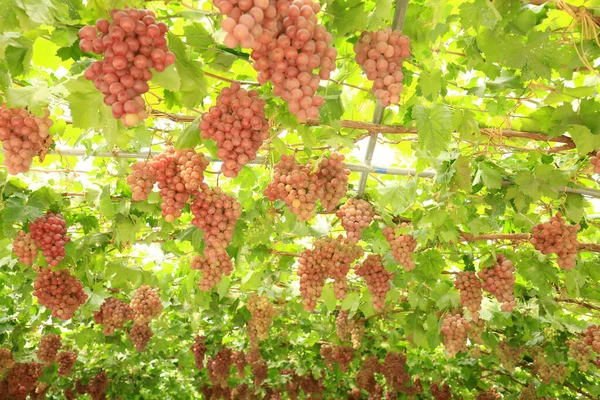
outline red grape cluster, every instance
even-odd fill
[[[14,360],[12,352],[9,350],[4,348],[0,348],[0,376],[4,375],[4,373],[12,368],[14,364]]]
[[[396,391],[404,391],[406,384],[410,382],[410,375],[405,371],[406,363],[406,357],[404,354],[388,351],[384,360],[381,371],[385,378],[388,386],[392,388]]]
[[[590,367],[595,356],[591,347],[586,344],[584,340],[569,340],[567,343],[569,347],[568,352],[568,356],[572,359],[578,364],[581,371],[587,371]]]
[[[398,103],[400,99],[400,94],[403,90],[402,80],[405,77],[401,71],[403,60],[410,57],[410,39],[399,31],[392,31],[389,27],[384,30],[371,32],[363,32],[354,47],[356,62],[363,67],[368,79],[373,81],[372,91],[384,106]]]
[[[254,383],[255,387],[259,387],[266,379],[268,374],[268,369],[267,362],[262,359],[256,361],[250,365],[252,373],[254,377]]]
[[[435,382],[430,385],[430,391],[435,400],[450,400],[452,399],[452,395],[450,386],[448,384],[444,384]]]
[[[362,236],[362,231],[369,226],[375,215],[375,214],[369,202],[365,200],[357,199],[350,199],[343,205],[342,205],[336,213],[336,216],[341,219],[342,225],[347,233],[347,237],[351,243],[358,243]]]
[[[77,380],[74,387],[76,392],[79,394],[84,394],[88,392],[89,388],[89,383],[88,385],[84,384],[83,383],[81,379],[80,379],[78,380]]]
[[[135,322],[131,328],[129,336],[133,343],[137,352],[141,352],[145,350],[148,342],[149,342],[153,335],[153,333],[147,322],[143,323]]]
[[[479,318],[479,312],[481,309],[481,303],[483,298],[482,291],[482,284],[475,272],[469,271],[462,271],[456,275],[455,282],[455,288],[460,291],[460,304],[466,308],[470,312],[471,318],[476,322]]]
[[[417,243],[413,236],[409,234],[396,234],[396,229],[387,225],[383,231],[383,233],[391,249],[395,261],[402,265],[405,271],[410,271],[415,269],[415,263],[413,257],[413,253],[417,245]],[[401,227],[405,226],[404,223]]]
[[[235,366],[239,376],[242,380],[245,376],[245,368],[248,363],[247,359],[246,358],[246,354],[241,350],[239,351],[235,351],[232,356],[232,362]]]
[[[498,301],[502,303],[501,307],[502,311],[511,312],[514,308],[516,304],[514,293],[515,273],[515,268],[510,260],[509,260],[503,255],[497,255],[497,262],[491,267],[480,270],[478,275],[482,282],[482,288],[495,296]]]
[[[325,345],[321,347],[320,353],[328,368],[332,369],[335,362],[338,363],[342,372],[347,372],[349,365],[352,361],[354,357],[354,348],[350,346],[337,346]]]
[[[382,373],[382,365],[376,356],[368,356],[363,362],[360,368],[356,374],[356,381],[357,387],[365,390],[372,395],[376,389],[377,383],[375,379],[375,373]]]
[[[301,388],[304,392],[306,397],[310,399],[321,399],[323,395],[324,387],[323,382],[323,378],[317,379],[314,376],[311,375],[299,377],[298,381]]]
[[[224,347],[216,353],[214,357],[209,358],[207,361],[207,367],[210,380],[213,386],[227,387],[228,385],[227,381],[232,363],[232,350],[226,347]]]
[[[46,365],[51,365],[56,359],[59,350],[62,345],[60,335],[48,334],[43,336],[40,342],[37,353],[37,358],[41,361]]]
[[[9,174],[14,175],[20,173],[29,171],[34,156],[38,156],[39,160],[42,161],[47,153],[49,148],[52,143],[52,139],[49,133],[49,128],[53,125],[53,121],[49,117],[50,113],[45,109],[43,117],[37,117],[25,109],[20,109],[14,108],[10,109],[6,108],[5,104],[0,105],[0,138],[5,154],[4,164],[8,167]]]
[[[65,244],[71,240],[67,233],[66,223],[61,214],[55,213],[48,211],[46,215],[36,219],[32,222],[29,225],[31,239],[35,242],[36,246],[42,250],[42,254],[49,265],[56,266],[65,257]]]
[[[141,285],[131,300],[130,306],[134,314],[134,321],[139,324],[147,323],[158,316],[162,310],[162,304],[159,295],[154,289],[147,285]]]
[[[595,325],[588,326],[584,335],[584,340],[587,345],[591,346],[596,353],[600,354],[600,326]]]
[[[69,350],[60,352],[57,356],[57,360],[59,367],[58,373],[60,376],[64,376],[68,375],[71,371],[76,361],[77,355],[75,351]]]
[[[467,334],[470,328],[468,321],[464,317],[459,314],[449,314],[444,317],[442,323],[441,332],[443,337],[443,341],[447,354],[451,357],[462,351],[466,351]]]
[[[77,396],[76,392],[72,389],[70,388],[66,388],[63,390],[63,394],[66,400],[76,400]]]
[[[356,274],[365,280],[371,296],[371,301],[374,309],[381,312],[384,308],[385,298],[390,288],[390,282],[394,274],[387,271],[384,266],[380,255],[376,254],[371,254],[365,259],[360,267],[356,269]]]
[[[347,342],[349,339],[351,326],[352,324],[349,318],[349,311],[345,310],[340,310],[337,316],[335,321],[336,333],[341,342]]]
[[[590,161],[593,167],[593,171],[596,173],[600,174],[600,150],[598,150],[595,155],[591,157]]]
[[[499,393],[498,393],[496,388],[494,387],[493,387],[488,390],[484,392],[481,392],[477,395],[476,400],[501,400],[503,396]]]
[[[200,370],[204,367],[204,360],[207,349],[207,345],[206,345],[204,336],[196,336],[194,339],[194,344],[192,344],[190,348],[194,356],[195,363],[195,367]]]
[[[0,395],[7,395],[7,399],[26,399],[28,394],[33,394],[38,380],[42,375],[44,368],[43,364],[35,363],[15,363],[8,373],[4,380],[5,384],[4,385],[5,393],[0,392]],[[3,385],[0,385],[1,390]]]
[[[580,229],[580,225],[566,225],[566,221],[562,217],[561,213],[556,213],[548,222],[537,225],[532,228],[533,235],[530,241],[533,246],[544,254],[549,254],[554,253],[558,255],[557,263],[559,267],[565,270],[570,270],[575,266],[577,255],[577,233]]]
[[[134,315],[133,311],[127,303],[115,298],[106,298],[100,308],[100,310],[94,313],[95,324],[104,324],[103,331],[102,331],[104,335],[108,336],[113,334],[115,330],[121,328],[125,322],[133,319]]]
[[[108,378],[106,372],[101,372],[97,374],[90,380],[88,388],[88,392],[93,400],[105,400],[105,393],[108,388],[109,384]]]
[[[266,296],[253,295],[250,296],[246,305],[251,315],[248,325],[248,330],[254,330],[257,338],[261,341],[267,339],[269,329],[272,323],[273,317],[278,313]]]
[[[53,316],[65,320],[71,319],[77,309],[87,301],[88,296],[83,290],[83,286],[79,280],[71,275],[68,270],[51,271],[50,269],[45,269],[40,272],[34,282],[34,296],[38,298],[39,303],[51,310]]]
[[[223,251],[221,252],[211,252],[209,257],[207,259],[201,255],[196,255],[191,263],[191,269],[195,270],[199,270],[202,272],[202,276],[199,282],[199,288],[203,291],[208,291],[221,281],[223,275],[228,276],[233,272],[233,264],[227,252]]]
[[[208,113],[203,115],[200,127],[203,138],[215,140],[218,148],[217,155],[223,161],[222,168],[223,176],[235,178],[243,166],[256,158],[257,152],[264,140],[268,139],[268,122],[265,116],[265,101],[259,97],[256,90],[247,91],[241,88],[238,82],[233,82],[229,88],[224,88],[216,99],[216,106],[211,107]]]
[[[322,206],[325,210],[330,211],[334,209],[339,203],[342,198],[347,194],[348,186],[348,181],[350,170],[346,168],[345,158],[343,154],[333,153],[328,157],[323,159],[319,162],[316,173],[317,177],[317,195],[320,200]]]
[[[104,103],[112,108],[113,118],[120,118],[123,124],[128,127],[136,125],[146,117],[144,99],[140,96],[149,90],[148,82],[152,77],[151,67],[160,72],[175,62],[175,55],[168,49],[165,34],[167,30],[166,24],[156,21],[154,12],[150,10],[127,8],[123,10],[111,10],[112,23],[105,19],[97,20],[95,26],[87,25],[80,29],[79,34],[80,39],[79,46],[82,51],[103,54],[104,58],[91,64],[84,72],[85,78],[94,82],[95,87],[104,94]]]
[[[225,252],[226,248],[232,240],[236,223],[241,214],[240,207],[240,203],[232,196],[225,193],[219,187],[209,188],[207,184],[203,184],[200,192],[198,192],[190,208],[194,218],[191,223],[196,226],[204,232],[204,241],[206,247],[217,251],[217,253]]]
[[[31,234],[21,230],[14,239],[13,244],[13,252],[18,258],[20,262],[26,265],[31,266],[33,262],[37,257],[38,253],[38,248],[37,246],[31,237]]]
[[[503,368],[512,373],[520,361],[523,350],[522,348],[513,348],[508,345],[505,341],[502,341],[496,349],[496,354]]]

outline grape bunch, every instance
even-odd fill
[[[477,395],[476,400],[501,400],[503,396],[499,393],[498,393],[496,388],[494,387],[493,387],[484,392],[481,392]]]
[[[262,359],[256,361],[250,365],[252,373],[254,377],[254,383],[255,387],[259,387],[266,379],[268,374],[268,369],[267,362]]]
[[[149,342],[153,335],[153,333],[149,326],[148,322],[138,322],[136,321],[130,329],[129,336],[134,345],[137,352],[141,352],[145,350],[148,342]]]
[[[447,354],[451,357],[462,351],[466,351],[467,334],[470,328],[470,326],[467,320],[459,314],[447,314],[442,321],[441,331],[444,345]]]
[[[496,349],[496,354],[503,368],[512,373],[520,361],[524,349],[518,348],[513,348],[508,345],[505,341],[502,341]]]
[[[406,357],[404,354],[388,351],[384,360],[381,371],[385,378],[388,386],[392,388],[396,391],[404,391],[406,384],[410,382],[410,376],[406,371]]]
[[[561,213],[556,213],[548,222],[537,225],[532,228],[532,235],[530,242],[536,249],[547,255],[553,253],[558,255],[557,265],[564,270],[570,270],[575,266],[577,255],[577,233],[580,229],[580,225],[567,225]]]
[[[28,394],[32,394],[34,391],[38,380],[42,375],[44,368],[43,364],[35,363],[15,363],[8,373],[4,380],[6,383],[6,393],[0,392],[0,395],[7,395],[7,399],[26,399]]]
[[[78,379],[75,383],[75,387],[74,385],[75,391],[79,394],[86,394],[89,390],[89,383],[88,385],[84,384],[83,383],[81,379]]]
[[[375,374],[382,372],[383,365],[381,364],[376,356],[368,356],[363,362],[360,368],[356,374],[356,381],[357,387],[367,391],[368,393],[373,394],[376,389],[377,383],[375,379]]]
[[[32,265],[38,254],[38,248],[37,246],[31,237],[31,234],[22,230],[18,232],[18,233],[13,242],[13,252],[18,258],[20,262],[28,266]]]
[[[267,297],[255,295],[254,294],[250,296],[246,305],[251,315],[251,317],[248,323],[248,329],[255,331],[256,338],[261,341],[267,339],[269,329],[272,323],[273,318],[277,313],[277,312]]]
[[[169,51],[165,36],[167,29],[166,24],[156,21],[154,12],[150,10],[127,8],[123,10],[111,10],[112,23],[105,19],[97,20],[95,26],[87,25],[79,30],[79,46],[82,51],[103,54],[103,59],[92,63],[84,72],[85,78],[94,82],[95,87],[104,94],[104,103],[111,107],[113,117],[120,120],[127,127],[135,126],[146,117],[144,99],[140,96],[149,90],[148,82],[152,77],[151,67],[160,72],[175,62],[175,55]]]
[[[497,262],[491,267],[480,270],[477,276],[481,279],[483,289],[495,296],[498,301],[502,303],[501,307],[502,311],[511,312],[514,308],[516,304],[514,294],[515,274],[514,276],[515,268],[511,261],[507,259],[503,254],[497,255]]]
[[[241,88],[238,82],[233,82],[229,88],[224,88],[217,97],[215,106],[211,107],[208,112],[203,115],[200,125],[202,138],[215,140],[218,148],[217,155],[223,161],[222,170],[224,176],[235,178],[243,166],[256,159],[257,152],[264,140],[268,139],[268,122],[265,116],[265,101],[259,97],[256,90],[247,91]]]
[[[130,302],[130,306],[134,314],[134,321],[139,324],[147,323],[158,316],[162,310],[162,304],[159,295],[154,289],[147,285],[141,285]]]
[[[60,335],[48,334],[43,336],[41,340],[38,348],[37,355],[38,359],[43,362],[47,366],[52,364],[56,359],[58,352],[62,345]]]
[[[592,347],[592,348],[596,353],[600,354],[600,326],[596,325],[589,325],[584,334],[584,340],[587,345]]]
[[[349,318],[349,311],[345,310],[340,310],[337,316],[335,321],[336,333],[341,342],[347,342],[349,339],[351,326],[352,324]]]
[[[319,162],[315,173],[317,177],[317,195],[323,208],[328,211],[333,210],[339,203],[342,198],[347,194],[348,186],[348,181],[350,170],[346,168],[345,158],[343,154],[333,153],[328,157],[324,158]]]
[[[207,367],[210,380],[213,386],[227,387],[228,385],[227,381],[232,363],[232,350],[226,347],[224,347],[216,353],[214,357],[210,357],[207,361]]]
[[[155,172],[152,162],[140,160],[131,165],[132,169],[132,173],[128,175],[126,181],[132,191],[132,201],[141,201],[147,199],[153,188],[156,182]]]
[[[43,269],[34,281],[34,290],[33,295],[38,298],[39,303],[51,310],[53,316],[65,320],[71,319],[77,309],[87,301],[88,296],[83,290],[83,286],[79,280],[71,275],[68,270],[51,271],[50,269]]]
[[[529,383],[529,385],[523,389],[522,390],[518,398],[518,400],[546,400],[546,399],[550,400],[550,398],[542,397],[538,397],[536,389],[534,384],[533,383]]]
[[[364,72],[369,80],[373,81],[372,91],[376,97],[385,106],[398,103],[400,99],[400,94],[403,90],[402,80],[404,76],[401,70],[403,60],[410,57],[410,39],[399,31],[392,31],[389,27],[381,31],[363,32],[358,41],[354,46],[355,56],[355,61],[362,66]]]
[[[354,357],[354,348],[350,346],[337,346],[325,345],[321,347],[320,352],[321,355],[328,368],[332,369],[335,362],[338,363],[342,372],[347,372],[349,365],[352,361]]]
[[[381,312],[384,308],[385,297],[390,289],[390,282],[394,274],[387,271],[384,266],[380,255],[371,254],[367,256],[360,267],[355,270],[357,275],[363,277],[365,280],[371,296],[371,301],[374,309]]]
[[[590,161],[593,167],[593,171],[596,173],[600,174],[600,150],[598,150],[595,155],[591,157]]]
[[[358,349],[361,347],[362,341],[365,331],[365,327],[364,322],[355,320],[352,325],[351,332],[351,339],[352,345],[354,349]]]
[[[191,269],[195,270],[199,270],[202,272],[202,276],[199,282],[199,288],[203,291],[208,291],[221,281],[223,275],[228,276],[233,272],[233,265],[231,259],[226,251],[211,251],[208,259],[201,255],[196,255],[191,262]]]
[[[96,324],[104,324],[103,331],[102,331],[104,335],[108,336],[113,334],[115,330],[121,328],[125,322],[133,319],[134,315],[133,311],[127,303],[115,298],[106,298],[101,306],[99,311],[94,312],[94,319]]]
[[[218,252],[224,252],[226,248],[232,240],[236,223],[241,215],[240,204],[234,197],[225,193],[219,187],[209,188],[207,184],[203,184],[200,192],[198,192],[190,208],[194,218],[191,223],[204,232],[204,240],[206,247],[214,249]]]
[[[63,351],[58,354],[56,359],[59,365],[58,375],[63,376],[68,375],[71,371],[76,361],[77,355],[75,351],[69,350],[67,351]]]
[[[41,382],[37,382],[34,391],[30,394],[30,398],[33,400],[38,400],[45,399],[47,393],[50,388],[51,387],[47,384]]]
[[[396,234],[396,229],[387,225],[383,231],[383,233],[391,249],[395,261],[402,265],[405,271],[410,271],[415,269],[415,263],[413,257],[413,253],[417,245],[417,243],[413,236],[409,234]],[[405,226],[404,223],[401,227]]]
[[[75,400],[77,399],[77,395],[75,391],[73,389],[69,388],[65,388],[63,391],[63,394],[66,400]]]
[[[541,381],[546,384],[549,384],[553,381],[560,383],[563,383],[566,376],[568,372],[568,368],[565,364],[555,363],[549,363],[543,356],[539,356],[534,359],[533,367],[539,376]]]
[[[476,344],[483,344],[482,334],[485,330],[485,320],[480,319],[476,321],[471,321],[470,328],[467,333],[468,337],[470,341]]]
[[[341,300],[346,297],[348,288],[347,277],[351,264],[356,260],[362,257],[364,253],[362,247],[350,241],[346,238],[340,236],[336,239],[329,240],[332,252],[331,255],[323,262],[329,269],[328,277],[334,280],[334,292],[336,299]]]
[[[341,219],[342,225],[347,233],[347,237],[351,243],[358,243],[362,236],[362,231],[369,226],[375,215],[375,214],[369,202],[365,200],[357,199],[350,199],[343,205],[342,205],[336,213],[336,216]]]
[[[238,372],[239,377],[242,379],[245,377],[245,368],[248,363],[246,356],[242,350],[238,351],[235,351],[232,356],[232,362]]]
[[[314,376],[311,375],[299,377],[299,384],[301,388],[304,392],[307,398],[312,399],[321,399],[323,395],[324,387],[323,382],[323,378],[317,379]]]
[[[3,348],[0,348],[0,376],[4,375],[4,373],[12,368],[15,362],[14,361],[13,355],[11,351],[7,349]]]
[[[47,153],[52,142],[52,139],[49,133],[49,128],[53,125],[53,121],[49,118],[50,112],[45,109],[42,117],[35,116],[25,109],[7,108],[3,103],[0,107],[0,140],[5,153],[4,163],[8,168],[9,174],[14,175],[20,173],[29,171],[33,158],[37,156],[41,163]]]
[[[469,312],[473,321],[478,321],[483,297],[482,292],[482,284],[475,272],[469,271],[462,271],[456,275],[455,282],[455,288],[460,291],[460,304],[466,308]]]
[[[105,400],[105,393],[109,385],[109,381],[106,372],[101,372],[97,374],[90,380],[88,388],[88,392],[93,400]]]
[[[194,339],[194,344],[192,344],[190,348],[194,356],[195,363],[195,367],[200,370],[204,367],[204,360],[207,349],[207,345],[206,345],[204,336],[196,336]]]
[[[567,343],[569,347],[568,350],[568,356],[572,359],[579,365],[579,369],[584,372],[589,369],[595,356],[591,347],[586,344],[584,340],[568,340]]]
[[[435,382],[430,385],[430,391],[435,400],[450,400],[452,399],[452,395],[450,386],[448,384],[444,384],[436,382]]]
[[[71,240],[67,233],[66,223],[61,214],[55,213],[48,211],[46,215],[36,219],[29,224],[30,235],[36,246],[41,249],[43,255],[47,263],[52,266],[57,266],[60,261],[65,257],[65,244]]]

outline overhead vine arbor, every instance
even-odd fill
[[[595,399],[600,397],[600,115],[600,8],[596,2],[488,0],[463,1],[253,0],[174,1],[68,0],[5,0],[0,7],[0,350],[0,399],[50,398],[173,399],[397,399]]]

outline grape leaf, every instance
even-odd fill
[[[418,131],[418,136],[419,144],[423,149],[428,151],[435,156],[439,155],[441,151],[446,150],[451,140],[452,124],[452,112],[447,106],[441,105],[433,105],[430,107],[423,105],[418,105],[413,108],[412,117],[416,120]]]

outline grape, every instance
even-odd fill
[[[404,354],[388,351],[384,360],[381,371],[385,378],[388,386],[392,388],[396,391],[403,391],[407,383],[410,383],[410,375],[405,371],[406,363],[406,357]]]
[[[561,213],[556,213],[548,222],[537,225],[532,228],[533,235],[530,241],[533,246],[544,254],[549,254],[554,253],[558,255],[557,263],[561,269],[568,270],[572,269],[576,265],[577,251],[577,233],[580,229],[580,225],[566,225],[566,221],[562,217]]]
[[[222,171],[224,176],[235,178],[243,166],[256,159],[257,152],[264,140],[268,139],[268,122],[265,116],[265,101],[259,97],[256,90],[247,91],[241,88],[239,84],[235,82],[228,88],[224,88],[217,97],[215,106],[211,107],[208,113],[203,115],[200,127],[203,139],[215,139],[218,149],[217,156],[223,160]]]
[[[397,104],[400,99],[400,94],[403,90],[402,80],[405,77],[401,71],[403,60],[410,57],[410,39],[399,31],[393,31],[388,27],[383,30],[370,32],[363,32],[354,47],[356,62],[361,65],[368,79],[373,81],[372,91],[383,106],[387,106],[391,104]]]
[[[49,385],[41,382],[37,382],[34,390],[30,395],[30,399],[34,400],[38,400],[45,399],[48,391],[50,387]]]
[[[141,285],[131,300],[130,306],[134,314],[134,321],[139,324],[144,324],[157,317],[162,312],[162,304],[159,295],[154,289],[147,285]]]
[[[79,394],[84,394],[88,392],[89,390],[89,385],[84,385],[81,380],[82,379],[80,379],[76,381],[75,386],[75,391]]]
[[[466,344],[467,334],[470,328],[470,326],[467,320],[459,314],[447,314],[442,321],[441,334],[442,332],[444,346],[447,354],[451,357],[462,351],[467,351]]]
[[[568,352],[568,356],[575,361],[578,365],[580,370],[586,372],[590,367],[592,361],[595,357],[593,353],[593,349],[585,343],[585,340],[568,340],[567,343],[569,347]]]
[[[59,350],[62,345],[60,335],[50,334],[43,336],[40,342],[37,354],[38,359],[43,362],[46,366],[53,364],[56,359]]]
[[[102,331],[104,335],[108,336],[113,334],[115,330],[121,328],[124,323],[134,318],[134,312],[128,304],[116,298],[106,298],[101,306],[100,310],[94,313],[95,324],[104,324],[103,331]]]
[[[591,157],[590,161],[593,167],[593,171],[596,173],[600,174],[600,150],[598,150],[595,155]]]
[[[362,339],[364,335],[365,329],[364,323],[361,321],[356,321],[352,324],[351,333],[351,341],[354,349],[358,349],[360,348],[362,343]]]
[[[430,391],[435,400],[450,400],[452,399],[452,395],[450,386],[448,384],[444,384],[435,382],[430,385]]]
[[[158,72],[164,71],[166,67],[175,62],[175,55],[169,51],[165,37],[167,27],[163,22],[156,22],[154,11],[149,10],[127,8],[123,10],[111,10],[112,23],[102,18],[96,22],[96,26],[85,26],[79,30],[79,46],[82,51],[103,54],[103,58],[91,64],[84,72],[85,78],[94,82],[95,87],[104,94],[104,103],[112,108],[113,117],[119,119],[127,127],[135,126],[146,118],[145,103],[141,95],[149,91],[148,81],[152,78],[151,68]]]
[[[217,387],[219,386],[224,387],[228,386],[227,380],[229,376],[230,370],[232,363],[232,350],[226,347],[224,347],[216,353],[214,357],[209,358],[207,361],[207,367],[210,380],[213,386]]]
[[[38,298],[39,303],[51,310],[53,316],[65,320],[71,319],[77,309],[87,301],[88,296],[83,290],[83,286],[79,280],[71,275],[67,270],[61,270],[53,272],[49,269],[41,270],[34,282],[34,290],[33,295]]]
[[[498,393],[496,388],[494,387],[493,387],[488,390],[484,392],[480,392],[476,398],[476,400],[501,400],[502,396]]]
[[[106,390],[108,389],[109,383],[106,372],[100,372],[93,377],[90,381],[88,389],[88,392],[93,400],[102,400],[106,398],[105,395]]]
[[[37,257],[38,253],[38,248],[37,246],[31,237],[31,234],[21,230],[14,239],[13,244],[13,252],[18,258],[20,262],[26,265],[31,266],[33,262]]]
[[[42,375],[44,368],[42,364],[36,363],[15,363],[9,371],[4,380],[7,383],[5,388],[9,399],[25,399],[27,395],[34,391],[37,381]]]
[[[592,348],[596,353],[600,354],[600,326],[596,325],[589,325],[584,334],[584,340],[587,345],[592,347]]]
[[[542,353],[538,353],[534,359],[533,367],[535,371],[539,376],[542,382],[546,384],[550,384],[553,381],[560,383],[563,383],[568,371],[566,365],[557,363],[549,363],[545,357]]]
[[[267,362],[261,359],[251,364],[251,370],[254,377],[254,383],[255,387],[259,387],[267,378],[268,370]]]
[[[71,371],[76,361],[77,355],[75,351],[69,350],[60,352],[57,356],[57,360],[59,367],[58,373],[60,376],[64,376],[68,375]]]
[[[348,239],[352,243],[358,243],[362,235],[362,231],[369,226],[375,215],[375,214],[369,202],[359,199],[350,199],[336,212],[336,216],[341,219],[342,225],[346,231]]]
[[[281,371],[281,376],[290,376],[290,378],[286,380],[286,390],[290,398],[290,399],[294,400],[298,399],[299,395],[300,377],[296,373],[296,372],[290,369],[285,369]]]
[[[49,128],[53,125],[53,121],[49,117],[50,114],[48,110],[44,110],[43,116],[39,117],[32,114],[24,108],[6,108],[5,104],[0,105],[0,140],[5,153],[4,163],[8,168],[8,173],[12,175],[29,171],[32,161],[35,156],[42,162],[49,148],[52,143],[52,139],[49,133]]]
[[[325,345],[321,347],[320,353],[326,364],[331,370],[336,361],[339,365],[343,373],[347,372],[349,365],[353,359],[354,355],[354,351],[353,347],[349,346],[337,346]]]
[[[347,194],[348,186],[348,179],[350,172],[346,167],[343,154],[333,153],[327,158],[323,158],[320,162],[315,173],[317,177],[317,186],[318,190],[317,195],[323,208],[328,211],[333,210],[339,203],[342,198]]]
[[[361,400],[362,398],[360,389],[356,387],[355,387],[348,391],[348,394],[347,399],[350,400]]]
[[[200,370],[204,368],[204,360],[207,349],[204,336],[196,336],[194,339],[194,344],[190,348],[193,352],[195,363],[196,368]]]
[[[417,245],[417,243],[413,236],[409,234],[396,234],[396,228],[386,226],[383,231],[383,233],[391,249],[394,258],[407,272],[415,269],[415,263],[413,257],[413,253]],[[403,224],[400,227],[408,226]]]
[[[153,333],[149,326],[147,322],[140,322],[136,321],[133,325],[129,333],[129,336],[133,343],[137,352],[141,352],[145,350],[148,342],[149,342],[153,335]]]
[[[9,350],[4,348],[0,348],[0,376],[4,375],[4,373],[11,369],[13,366],[15,362],[14,361],[12,352]]]
[[[126,181],[132,191],[132,201],[141,201],[147,199],[156,182],[156,178],[154,175],[154,170],[151,163],[146,161],[138,161],[132,165],[132,173],[128,176]]]
[[[403,391],[409,398],[413,398],[423,391],[423,388],[421,382],[419,378],[416,378],[412,385],[410,386],[405,386],[403,390]]]
[[[65,244],[71,240],[67,234],[66,223],[61,214],[55,214],[49,210],[45,216],[35,219],[33,222],[29,223],[30,235],[36,246],[42,250],[42,254],[49,265],[54,266],[58,265],[65,255]]]
[[[70,388],[66,388],[63,390],[63,394],[66,400],[76,400],[77,396],[77,395],[74,390]]]
[[[521,356],[524,350],[520,348],[512,348],[503,340],[496,349],[496,354],[503,368],[512,373],[520,361],[521,360]]]
[[[497,262],[491,267],[480,270],[477,276],[481,279],[483,289],[489,292],[496,297],[497,300],[502,303],[501,307],[502,311],[511,312],[514,308],[516,304],[514,295],[515,269],[511,261],[506,258],[505,256],[500,254],[501,255],[497,255]]]
[[[522,390],[519,396],[518,400],[546,400],[546,399],[550,400],[551,398],[542,397],[538,397],[536,389],[534,384],[533,383],[529,383],[529,385],[523,389]]]
[[[307,398],[314,399],[321,399],[323,394],[324,388],[323,384],[322,379],[318,379],[314,378],[311,374],[310,376],[305,376],[299,377],[299,384],[301,388],[304,392]]]
[[[471,321],[470,327],[467,333],[469,340],[474,343],[479,344],[483,344],[482,334],[485,330],[485,320],[480,319],[476,321]]]
[[[238,384],[232,391],[231,398],[233,400],[242,400],[251,399],[253,395],[253,393],[251,393],[249,388],[247,384],[243,383],[242,384]],[[205,397],[208,398],[210,397]]]
[[[466,308],[469,312],[473,321],[478,321],[479,317],[479,312],[481,309],[481,303],[483,298],[482,291],[482,285],[475,272],[469,271],[462,271],[456,275],[455,282],[455,286],[460,292],[460,304]]]
[[[199,288],[203,291],[208,291],[221,281],[223,275],[228,276],[233,272],[233,264],[227,252],[223,251],[211,251],[209,253],[209,257],[206,258],[197,254],[191,263],[191,269],[195,270],[199,270],[202,272],[202,276],[199,282]]]
[[[382,373],[383,365],[381,364],[376,356],[368,356],[363,362],[359,370],[356,374],[356,381],[357,387],[365,390],[372,395],[376,390],[377,383],[375,379],[375,373]]]
[[[232,357],[232,361],[236,368],[239,376],[242,380],[245,376],[245,368],[248,363],[246,359],[246,356],[243,351],[237,351],[233,353]]]
[[[374,309],[378,311],[383,311],[385,299],[387,293],[390,289],[390,282],[394,274],[387,271],[384,266],[380,255],[374,255],[372,254],[367,256],[367,257],[360,267],[355,270],[357,275],[363,277],[365,280],[371,296],[371,301]]]
[[[277,312],[266,296],[258,296],[254,294],[250,296],[246,305],[251,315],[248,325],[248,330],[254,330],[257,338],[261,341],[267,339],[269,327],[271,326],[273,317],[277,314]]]
[[[337,315],[335,323],[336,329],[336,333],[341,342],[345,342],[349,340],[350,333],[350,329],[352,324],[349,318],[349,311],[345,310],[340,310]]]

